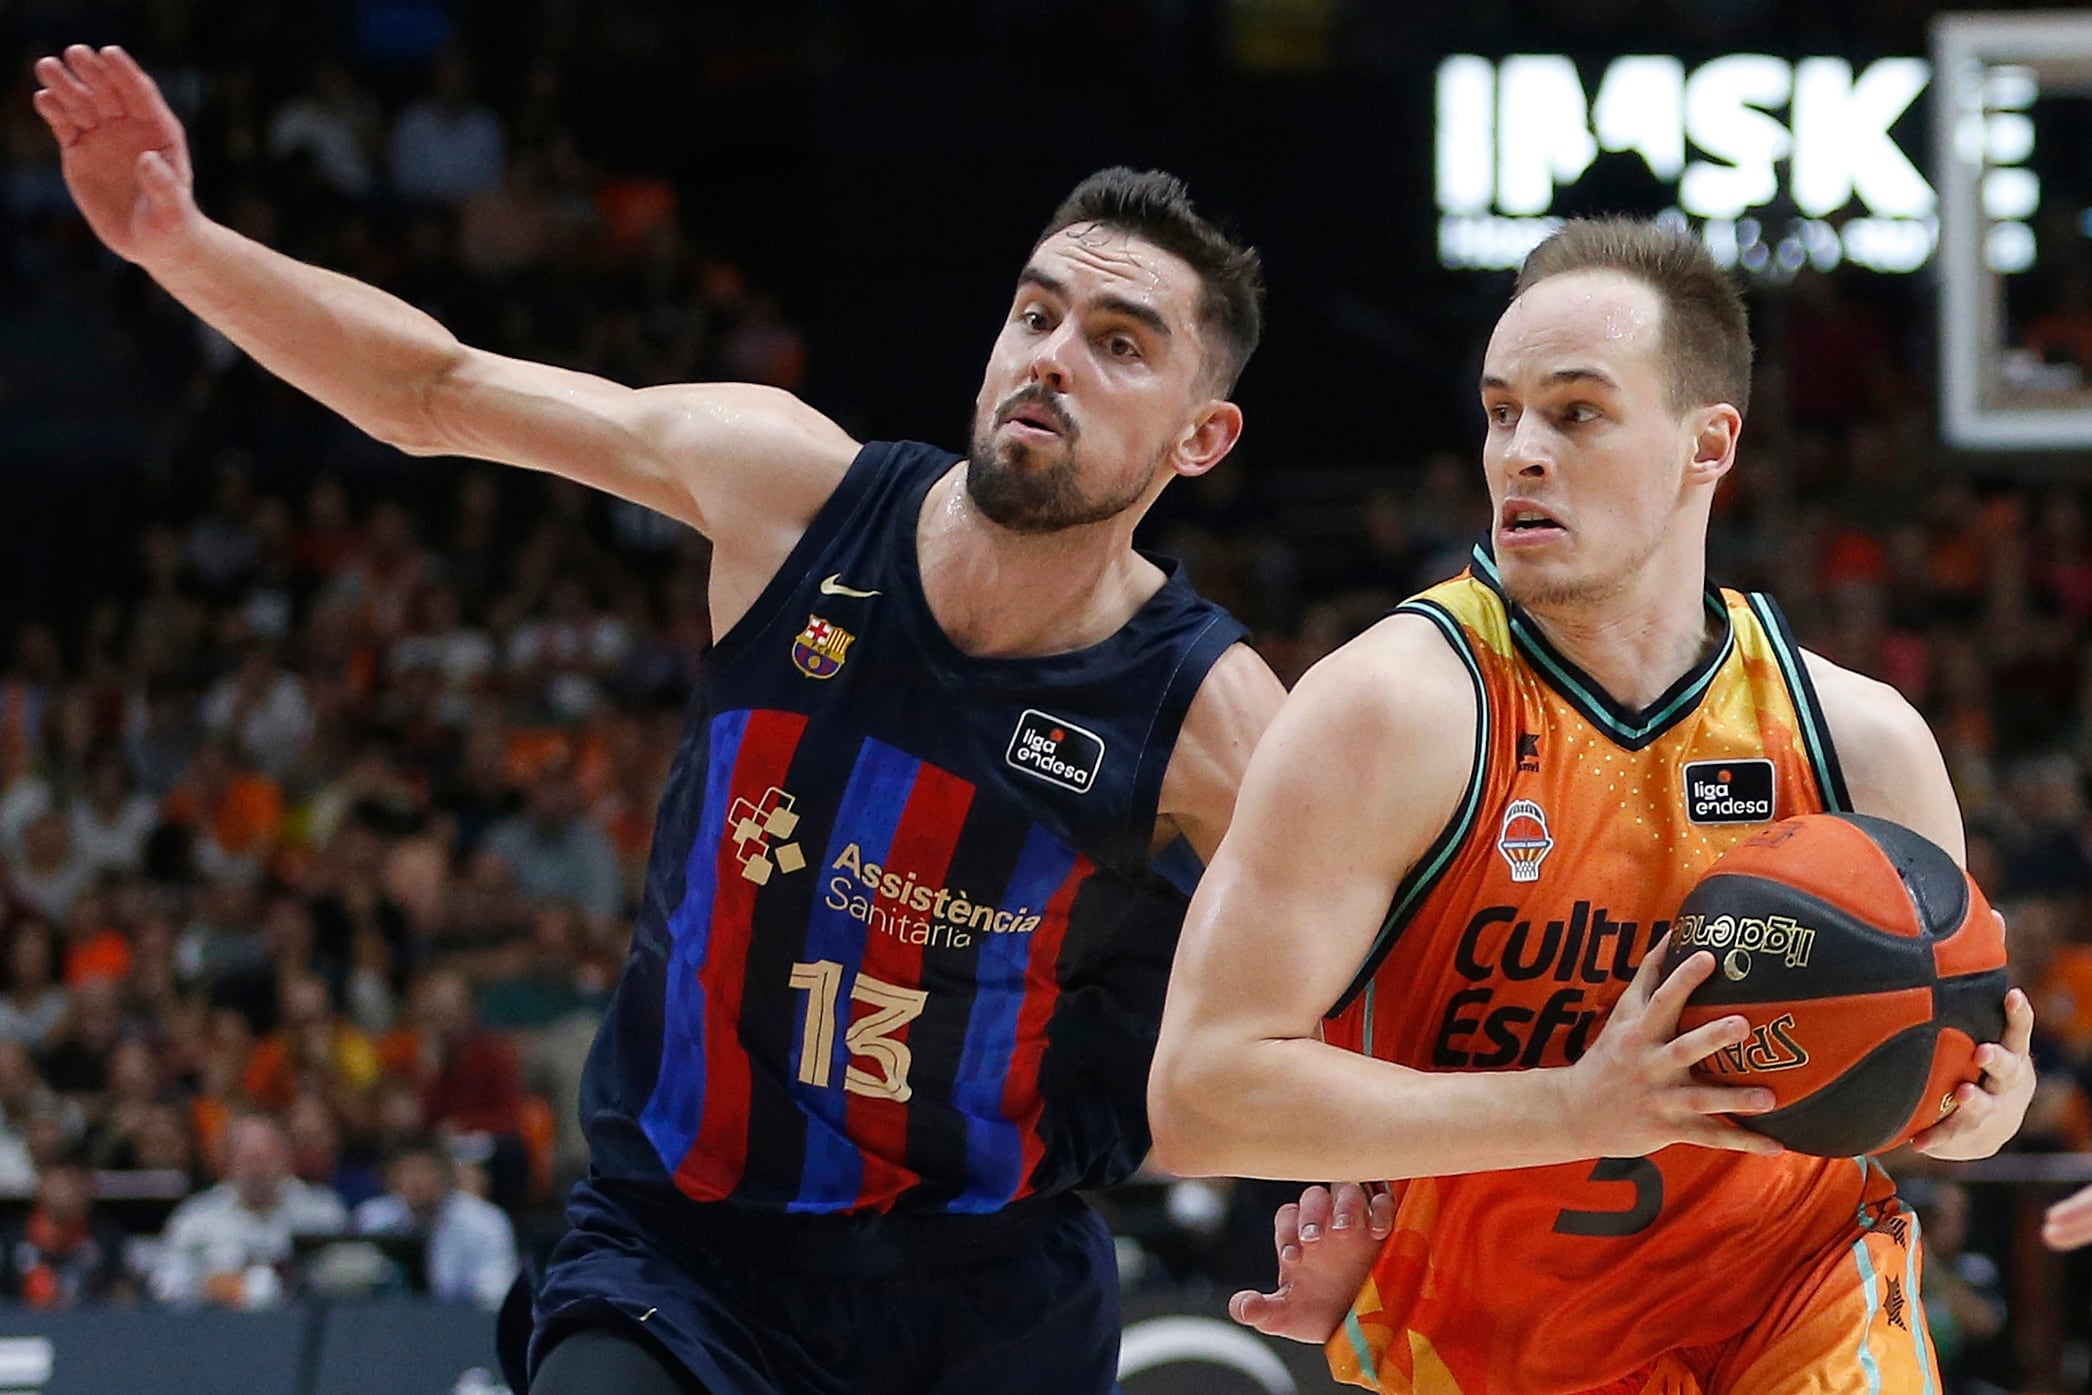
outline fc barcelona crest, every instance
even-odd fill
[[[793,644],[792,656],[795,666],[808,677],[825,680],[834,676],[843,666],[856,636],[819,616],[810,614],[808,623],[796,637]]]

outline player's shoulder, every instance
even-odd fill
[[[1399,720],[1438,715],[1445,705],[1472,710],[1473,684],[1468,663],[1440,623],[1419,611],[1400,609],[1389,614],[1314,665],[1303,678],[1295,691],[1316,693],[1319,700],[1337,702]]]
[[[1172,769],[1206,769],[1232,792],[1252,752],[1286,697],[1284,686],[1262,656],[1245,641],[1230,645],[1214,660],[1185,713],[1172,760]]]
[[[1265,659],[1245,640],[1230,645],[1213,661],[1194,696],[1184,722],[1185,736],[1202,736],[1213,730],[1234,730],[1248,725],[1260,733],[1285,697],[1285,688]]]
[[[1806,648],[1801,651],[1805,669],[1821,705],[1824,721],[1849,776],[1882,762],[1910,759],[1936,750],[1934,739],[1922,716],[1895,687],[1842,666]]]
[[[1476,691],[1471,673],[1449,636],[1427,617],[1398,610],[1321,660],[1299,680],[1257,752],[1252,781],[1280,790],[1285,800],[1343,805],[1347,827],[1382,850],[1413,859],[1445,825],[1477,760]]]
[[[1384,770],[1389,760],[1400,765],[1407,779],[1429,783],[1430,773],[1443,764],[1449,777],[1464,779],[1472,756],[1476,695],[1468,667],[1447,636],[1431,619],[1409,612],[1394,612],[1318,662],[1297,682],[1273,728],[1288,748],[1344,767],[1369,766]]]
[[[1965,854],[1961,818],[1952,783],[1937,743],[1921,715],[1893,687],[1844,668],[1805,650],[1804,663],[1820,703],[1853,810],[1894,819],[1926,835],[1960,860]]]
[[[840,480],[862,446],[836,422],[786,389],[740,381],[670,384],[642,389],[639,395],[646,402],[647,424],[673,458],[719,459],[722,455],[747,467],[777,466],[797,480]]]

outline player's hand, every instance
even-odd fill
[[[1278,1272],[1275,1290],[1268,1294],[1246,1289],[1233,1295],[1228,1312],[1236,1321],[1269,1335],[1310,1343],[1324,1343],[1340,1326],[1394,1222],[1394,1198],[1384,1192],[1368,1199],[1360,1185],[1345,1182],[1332,1191],[1322,1186],[1307,1187],[1298,1203],[1286,1203],[1275,1215],[1274,1243]]]
[[[1593,1141],[1590,1156],[1639,1157],[1679,1143],[1764,1154],[1783,1152],[1777,1141],[1740,1127],[1723,1115],[1764,1113],[1775,1106],[1772,1091],[1763,1088],[1710,1084],[1693,1077],[1691,1066],[1720,1049],[1746,1040],[1750,1029],[1743,1016],[1723,1017],[1679,1036],[1677,1022],[1688,997],[1715,971],[1715,958],[1704,950],[1689,957],[1668,979],[1661,978],[1668,938],[1648,950],[1635,976],[1587,1053],[1564,1073],[1566,1119]]]
[[[2044,1215],[2042,1239],[2051,1249],[2062,1251],[2076,1249],[2092,1242],[2092,1186],[2087,1186],[2048,1208]]]
[[[1954,1109],[1945,1119],[1914,1136],[1911,1145],[1924,1155],[1944,1160],[1969,1160],[1991,1156],[2017,1133],[2034,1095],[2036,1075],[2030,1056],[2034,1017],[2029,998],[2016,987],[2005,996],[2006,1025],[2001,1042],[1980,1045],[1973,1060],[1982,1073],[1978,1082],[1959,1085],[1953,1093]]]
[[[75,201],[95,234],[121,258],[143,264],[173,249],[199,218],[191,191],[193,176],[184,131],[155,84],[123,49],[72,44],[61,57],[43,57],[33,67],[40,85],[32,102],[61,145],[61,172]]]

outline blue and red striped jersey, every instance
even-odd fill
[[[584,1075],[582,1109],[596,1179],[653,1203],[712,1202],[802,1212],[990,1212],[1020,1198],[1121,1180],[1146,1153],[1145,1078],[1188,889],[1151,863],[1160,784],[1186,710],[1214,660],[1245,631],[1176,572],[1120,632],[1087,650],[1032,659],[972,659],[952,645],[931,614],[916,565],[915,527],[926,492],[957,457],[920,444],[867,445],[755,605],[708,653],[662,804],[632,950]]]

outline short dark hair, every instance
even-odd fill
[[[1639,280],[1656,292],[1664,308],[1661,347],[1669,366],[1669,395],[1674,411],[1725,402],[1746,413],[1751,386],[1752,347],[1746,308],[1738,288],[1695,235],[1684,227],[1646,220],[1612,217],[1570,220],[1528,254],[1515,284],[1514,299],[1545,279],[1580,271],[1611,270]]]
[[[1261,338],[1263,286],[1260,256],[1254,248],[1240,243],[1195,209],[1184,181],[1166,172],[1117,166],[1095,172],[1081,182],[1062,202],[1035,243],[1035,250],[1054,234],[1078,225],[1101,224],[1136,236],[1182,259],[1200,277],[1203,288],[1197,316],[1213,350],[1210,362],[1224,394],[1230,392]]]

